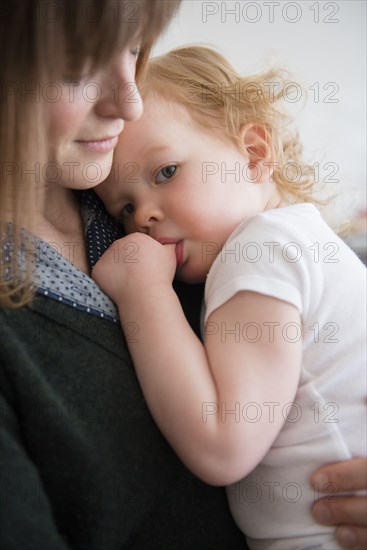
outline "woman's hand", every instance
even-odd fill
[[[174,244],[163,245],[146,234],[140,233],[133,233],[115,242],[103,255],[97,263],[92,272],[92,277],[106,294],[117,304],[129,298],[136,299],[148,285],[171,285],[174,277],[177,263]]]
[[[321,468],[314,473],[311,479],[312,484],[319,492],[328,492],[329,496],[321,499],[314,504],[312,512],[316,520],[321,524],[337,526],[336,537],[341,547],[356,550],[366,549],[367,545],[367,496],[335,496],[334,493],[362,490],[367,488],[367,458],[362,457],[329,465]],[[330,496],[331,489],[333,490],[333,496]]]

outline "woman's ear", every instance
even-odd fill
[[[269,134],[265,127],[259,124],[253,123],[245,124],[241,129],[240,136],[248,156],[248,168],[247,172],[252,182],[259,183],[270,181],[273,173],[274,167],[275,152],[273,143]]]

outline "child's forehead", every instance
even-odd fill
[[[194,132],[225,144],[234,143],[233,139],[225,129],[224,115],[220,115],[217,119],[211,117],[202,109],[196,105],[186,105],[181,102],[179,98],[176,98],[168,92],[161,92],[154,89],[143,95],[144,107],[143,117],[154,119],[155,122],[159,124],[159,131],[164,132],[165,126],[165,122],[176,130],[179,124],[186,128],[190,133]]]
[[[181,133],[203,132],[203,128],[193,119],[186,107],[172,101],[160,95],[151,93],[144,100],[144,108],[143,113],[140,119],[136,121],[127,122],[121,135],[117,149],[117,153],[121,154],[122,151],[135,152],[146,148],[152,142],[166,141]]]
[[[171,147],[190,145],[195,135],[199,140],[211,139],[223,144],[234,143],[225,131],[222,124],[212,127],[205,118],[196,114],[193,109],[189,111],[189,106],[183,105],[169,96],[151,89],[149,93],[145,92],[143,96],[144,104],[143,116],[137,121],[126,123],[124,130],[121,135],[114,157],[127,163],[133,158],[139,158],[139,163],[147,157],[147,151],[151,154],[151,148],[160,146]]]
[[[164,95],[155,91],[150,91],[144,98],[144,112],[143,116],[158,116],[165,117],[166,120],[172,120],[183,123],[193,125],[194,121],[190,113],[188,108],[177,100],[167,95]]]

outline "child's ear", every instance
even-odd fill
[[[275,155],[274,146],[270,136],[268,132],[264,126],[254,123],[250,123],[243,126],[241,129],[240,135],[248,156],[248,168],[247,173],[253,182],[258,183],[270,180],[273,172]]]

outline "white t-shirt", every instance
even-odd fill
[[[282,330],[283,337],[293,341],[302,337],[303,341],[302,371],[298,390],[293,403],[282,412],[286,420],[279,435],[263,460],[246,478],[228,487],[227,494],[232,513],[238,525],[248,537],[249,546],[254,549],[274,549],[339,548],[334,537],[334,528],[322,527],[313,520],[310,511],[313,502],[321,495],[309,487],[309,477],[314,470],[324,464],[366,454],[366,268],[351,249],[328,227],[315,207],[309,204],[299,204],[267,211],[242,223],[230,236],[208,274],[205,291],[205,323],[212,312],[242,290],[255,291],[290,303],[297,307],[301,316],[301,328],[289,323],[288,326],[257,327],[257,330]],[[255,423],[260,414],[267,414],[271,422],[271,409],[276,406],[276,394],[273,404],[241,404],[241,420]],[[239,327],[239,338],[256,338],[256,327]],[[338,487],[330,487],[330,498],[338,491]]]

